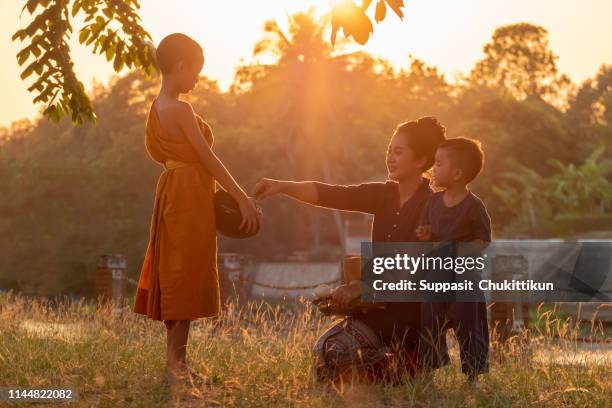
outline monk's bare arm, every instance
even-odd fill
[[[222,187],[226,189],[230,195],[235,198],[239,205],[243,217],[241,227],[249,231],[254,231],[258,228],[260,215],[247,195],[235,180],[221,161],[211,149],[200,130],[195,114],[192,108],[189,104],[182,102],[177,109],[175,116],[178,122],[178,125],[190,142],[196,151],[203,165]]]
[[[235,199],[239,201],[248,197],[234,179],[221,161],[212,150],[206,141],[200,129],[193,111],[190,105],[186,103],[182,103],[180,107],[176,109],[176,115],[177,123],[196,151],[203,165],[210,173]]]
[[[281,193],[299,201],[314,205],[317,205],[319,197],[318,196],[318,191],[313,182],[307,181],[289,181],[269,179],[264,178],[257,183],[254,194],[257,199],[264,199],[274,194]]]

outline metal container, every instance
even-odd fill
[[[247,297],[246,284],[246,260],[243,255],[236,253],[218,253],[218,264],[221,299],[221,304],[224,305],[229,302],[245,302]]]
[[[115,308],[121,308],[125,305],[126,285],[127,281],[126,276],[126,260],[121,254],[110,254],[103,255],[98,258],[96,274],[96,295],[99,301],[103,303],[109,302],[113,302]]]
[[[361,259],[359,255],[346,255],[343,260],[341,265],[342,271],[342,284],[348,284],[352,282],[352,281],[361,280]]]

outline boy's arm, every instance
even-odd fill
[[[218,157],[214,153],[202,134],[192,107],[187,103],[181,101],[179,109],[177,107],[176,117],[180,128],[186,136],[198,155],[203,165],[216,180],[239,203],[243,217],[243,226],[247,225],[247,230],[251,230],[256,228],[258,221],[258,213],[247,195],[237,183]]]
[[[459,242],[457,248],[457,256],[478,256],[490,245],[491,239],[491,222],[487,211],[483,203],[478,199],[474,206],[473,204],[467,214],[473,238],[470,242]]]
[[[477,205],[474,205],[469,213],[469,217],[473,233],[474,239],[472,242],[477,247],[483,250],[487,248],[492,240],[491,223],[490,217],[484,205],[481,201],[478,201]]]
[[[418,224],[415,232],[417,237],[420,241],[430,241],[432,238],[432,234],[431,223],[429,217],[429,210],[431,199],[430,197],[424,205],[419,217]]]

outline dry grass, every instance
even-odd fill
[[[72,387],[78,394],[77,406],[121,407],[190,406],[301,407],[460,406],[608,406],[612,400],[612,346],[603,326],[591,322],[578,324],[570,319],[561,319],[552,311],[540,311],[538,323],[532,331],[528,353],[519,338],[503,347],[492,343],[491,373],[484,377],[477,388],[466,386],[455,354],[451,366],[438,371],[433,379],[424,376],[401,386],[350,384],[335,389],[315,383],[311,374],[311,346],[331,320],[319,317],[309,305],[277,306],[251,303],[242,313],[230,308],[215,327],[210,321],[200,320],[195,323],[191,332],[188,358],[192,366],[209,378],[206,383],[186,387],[178,392],[170,392],[163,379],[165,359],[165,333],[163,325],[127,311],[117,316],[107,307],[99,309],[85,302],[55,301],[32,299],[6,293],[0,295],[0,386],[45,387]],[[594,343],[579,343],[576,337],[583,337],[586,329]]]

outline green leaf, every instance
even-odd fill
[[[20,29],[14,33],[12,37],[12,41],[19,40],[21,41],[28,36],[25,29]]]
[[[77,15],[80,10],[82,6],[82,5],[80,1],[74,1],[73,4],[71,12],[71,14],[73,18]]]
[[[373,32],[373,27],[371,22],[369,18],[364,13],[359,15],[358,19],[354,27],[352,34],[353,39],[361,45],[365,45],[367,42],[371,33]]]
[[[377,23],[381,22],[385,19],[386,15],[386,5],[384,1],[385,0],[379,0],[377,4],[376,5],[375,19]]]
[[[96,40],[97,36],[97,34],[94,35],[92,32],[91,34],[87,40],[85,44],[86,45],[88,46]]]
[[[101,46],[102,50],[106,51],[108,48],[112,46],[112,42],[115,36],[115,34],[110,30],[108,30],[109,34],[100,37],[101,39]]]
[[[30,48],[28,47],[26,47],[17,54],[17,59],[18,63],[20,66],[24,64],[28,59],[30,54]]]
[[[42,73],[44,66],[44,64],[39,61],[36,65],[35,64],[34,70],[37,75],[40,75]]]
[[[80,32],[79,37],[79,43],[82,44],[86,41],[90,33],[90,32],[87,28],[83,28]]]
[[[133,68],[134,64],[134,61],[132,56],[130,53],[126,53],[124,56],[124,61],[126,65],[129,69]]]
[[[57,88],[49,84],[40,95],[33,100],[34,103],[42,102],[46,102],[56,89]]]
[[[120,54],[117,54],[115,57],[113,65],[115,71],[118,72],[123,68],[124,64],[123,59],[122,59]]]
[[[403,0],[386,0],[386,1],[389,6],[402,21],[404,16],[402,9],[404,6]]]
[[[35,65],[36,64],[32,63],[24,70],[20,76],[21,79],[24,80],[30,76],[34,71]]]
[[[61,108],[57,105],[54,104],[49,106],[43,111],[43,115],[53,122],[57,123],[60,121],[61,117]]]
[[[39,4],[39,0],[29,0],[26,4],[26,6],[25,6],[30,14],[32,14],[38,6]]]
[[[110,47],[106,49],[105,54],[107,62],[110,62],[113,58],[115,53],[113,48],[111,47]]]

